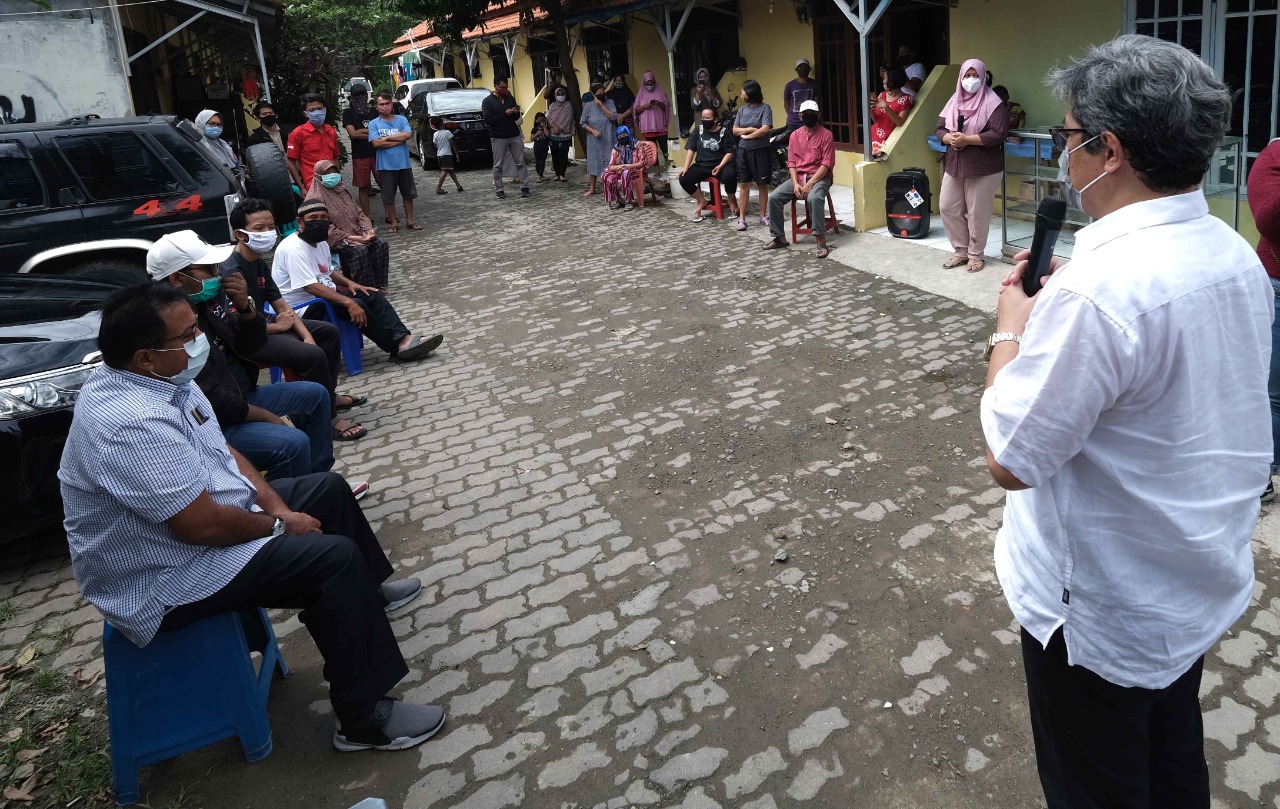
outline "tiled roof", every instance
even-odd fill
[[[516,1],[491,5],[481,25],[463,32],[462,37],[463,41],[483,39],[508,33],[518,30],[520,25],[520,12],[513,10],[517,5]],[[395,41],[394,47],[383,56],[391,58],[415,49],[423,49],[441,44],[442,40],[431,33],[431,27],[429,21],[423,21]],[[536,10],[534,16],[535,21],[545,21],[547,17],[546,11]]]

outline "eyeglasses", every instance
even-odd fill
[[[193,325],[189,330],[179,335],[171,337],[166,337],[158,344],[161,345],[176,340],[182,340],[184,345],[189,342],[195,339],[200,332],[198,325]],[[166,349],[151,347],[151,350],[160,351],[173,351],[182,349]]]
[[[1070,133],[1087,133],[1088,130],[1081,128],[1057,127],[1050,127],[1049,132],[1056,149],[1066,149],[1069,136]]]

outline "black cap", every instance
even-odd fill
[[[367,95],[369,91],[367,85],[360,83],[352,83],[349,93],[352,94],[363,93]]]

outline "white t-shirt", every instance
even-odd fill
[[[310,284],[320,283],[336,290],[336,286],[330,277],[331,267],[331,252],[326,240],[314,246],[302,240],[296,231],[281,241],[275,252],[272,268],[272,277],[286,302],[293,306],[314,297],[304,288]]]
[[[453,152],[452,147],[452,141],[454,137],[448,130],[440,129],[433,132],[433,139],[438,155],[452,156]]]
[[[996,572],[1015,617],[1042,645],[1062,626],[1069,661],[1123,687],[1164,688],[1185,672],[1247,609],[1255,582],[1251,541],[1271,461],[1271,417],[1267,391],[1274,295],[1256,254],[1228,225],[1211,215],[1201,190],[1125,206],[1077,232],[1072,261],[1057,271],[1033,310],[1017,356],[998,373],[980,401],[983,432],[996,461],[1031,489],[1009,493],[995,552]]]

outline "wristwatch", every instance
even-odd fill
[[[274,523],[271,537],[281,536],[285,531],[285,523],[281,517],[277,517]]]
[[[1021,339],[1021,335],[1011,332],[998,332],[991,335],[988,340],[984,355],[984,359],[989,361],[993,350],[996,344],[1003,342],[1012,341],[1020,344]]]

